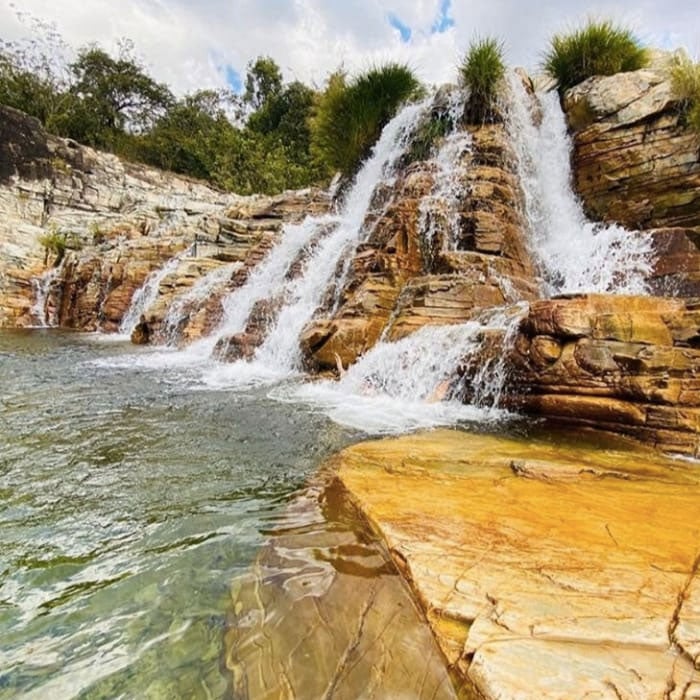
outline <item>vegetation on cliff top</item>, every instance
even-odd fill
[[[343,71],[334,73],[330,78],[326,89],[318,98],[311,121],[312,141],[312,152],[330,171],[339,170],[346,175],[352,174],[362,160],[366,158],[387,122],[394,116],[400,104],[416,94],[420,87],[418,80],[407,66],[395,63],[390,63],[383,66],[374,68],[350,81]]]
[[[543,62],[543,66],[547,73],[557,81],[560,93],[564,92],[575,85],[590,77],[598,75],[612,75],[616,73],[637,70],[648,64],[648,53],[629,29],[619,26],[608,20],[600,21],[590,20],[582,27],[567,34],[556,34],[550,41],[550,45]]]
[[[469,123],[482,123],[492,121],[496,115],[496,100],[498,87],[505,75],[505,66],[503,58],[503,44],[492,37],[472,40],[460,69],[460,80],[469,90],[469,97],[465,117]]]
[[[221,188],[247,194],[257,192],[268,193],[325,183],[337,168],[348,174],[357,167],[401,102],[418,90],[418,81],[408,68],[392,63],[371,70],[350,80],[341,72],[331,75],[322,92],[297,81],[285,83],[280,69],[271,57],[261,56],[248,64],[244,91],[240,95],[228,90],[201,90],[177,99],[166,85],[156,82],[136,56],[130,41],[122,42],[115,57],[94,44],[79,49],[73,60],[65,58],[73,53],[52,28],[34,20],[32,24],[34,39],[22,42],[0,42],[0,102],[37,117],[50,132],[137,161],[208,181]]]
[[[670,69],[672,88],[675,96],[679,101],[685,123],[700,136],[700,63],[696,63],[685,53],[679,53],[674,56]]]

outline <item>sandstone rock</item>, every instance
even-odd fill
[[[236,578],[231,589],[231,609],[224,639],[225,653],[222,664],[229,676],[234,697],[261,700],[334,697],[339,700],[403,698],[422,700],[455,700],[461,695],[454,688],[440,651],[395,570],[379,543],[358,520],[346,498],[334,485],[322,490],[316,486],[294,500],[283,517],[285,526],[274,531],[248,576]]]
[[[544,416],[562,423],[594,426],[634,436],[666,450],[700,456],[700,350],[697,345],[700,334],[700,314],[692,302],[672,298],[584,295],[533,302],[515,340],[511,356],[512,370],[510,377],[511,400],[524,411]]]
[[[149,323],[144,315],[142,315],[138,323],[135,327],[131,334],[130,339],[133,344],[140,345],[144,345],[149,343],[151,338],[151,329]]]
[[[604,77],[591,78],[568,92],[564,99],[564,107],[574,134],[573,167],[576,187],[590,216],[594,219],[617,222],[631,229],[641,229],[700,226],[700,162],[697,137],[681,124],[679,107],[672,94],[668,72],[657,64],[656,68]]]
[[[310,213],[324,213],[330,205],[329,195],[315,188],[269,196],[242,197],[217,191],[200,182],[124,161],[116,157],[47,134],[36,120],[0,105],[0,326],[26,326],[38,322],[31,311],[36,300],[33,280],[50,271],[51,260],[47,258],[39,240],[51,231],[69,237],[73,249],[67,255],[47,305],[57,309],[55,321],[61,326],[89,330],[115,331],[135,294],[151,272],[162,267],[170,258],[190,248],[194,258],[223,262],[240,262],[243,266],[228,288],[244,282],[248,271],[262,259],[277,240],[284,222],[297,222]],[[157,335],[168,302],[192,286],[194,278],[185,271],[177,281],[167,280],[162,289],[163,300],[156,302],[154,328]],[[193,314],[192,329],[182,329],[187,338],[197,337],[214,326],[221,312],[217,299],[209,301],[207,308]],[[206,263],[200,265],[200,273],[205,273]]]
[[[383,539],[411,586],[453,670],[471,687],[473,697],[566,699],[574,697],[683,698],[700,683],[700,673],[692,666],[698,652],[698,537],[700,482],[696,467],[620,441],[606,443],[597,435],[587,444],[585,431],[541,441],[534,437],[518,439],[437,430],[427,434],[362,444],[349,448],[331,463],[356,504]]]
[[[463,323],[485,309],[507,303],[538,298],[538,288],[534,276],[534,268],[525,243],[521,195],[515,171],[515,161],[502,125],[492,124],[471,130],[471,146],[460,155],[455,167],[460,193],[451,204],[456,211],[445,211],[446,201],[433,193],[436,164],[417,161],[401,172],[392,192],[379,192],[374,210],[364,223],[370,234],[356,252],[341,289],[336,290],[336,309],[332,315],[322,313],[303,331],[301,345],[309,368],[336,369],[336,355],[346,367],[383,337],[396,340],[424,326]]]

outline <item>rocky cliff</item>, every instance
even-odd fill
[[[312,191],[274,197],[241,197],[216,191],[202,183],[135,164],[46,133],[36,119],[0,105],[0,326],[58,325],[75,329],[116,331],[136,291],[141,288],[148,275],[178,254],[190,251],[170,280],[172,290],[183,290],[214,265],[235,261],[252,266],[271,245],[284,220],[297,220],[309,212],[327,208],[327,197]]]
[[[576,188],[591,218],[620,224],[632,230],[654,230],[659,260],[657,271],[659,293],[700,295],[700,138],[684,126],[682,110],[672,91],[668,70],[669,56],[660,55],[652,68],[605,77],[592,77],[565,94],[564,106],[574,139],[573,164]]]

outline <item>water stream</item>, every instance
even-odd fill
[[[1,425],[0,594],[0,698],[212,698],[232,692],[222,665],[222,642],[231,608],[229,587],[261,605],[259,615],[281,628],[296,629],[292,609],[318,615],[299,586],[327,582],[340,571],[328,564],[335,540],[347,547],[346,570],[358,572],[370,560],[374,577],[396,576],[382,552],[342,514],[320,504],[307,482],[325,457],[358,438],[443,425],[483,428],[508,418],[498,405],[507,378],[503,352],[527,307],[520,305],[493,310],[465,324],[426,327],[396,342],[381,341],[344,372],[339,380],[306,381],[300,371],[298,335],[349,268],[344,263],[367,235],[379,185],[390,186],[411,135],[430,104],[426,102],[408,106],[389,124],[350,188],[340,211],[285,226],[264,260],[251,270],[244,284],[223,298],[223,320],[214,333],[181,351],[104,342],[104,336],[41,332],[0,332]],[[644,293],[651,251],[646,236],[588,222],[570,186],[569,141],[555,95],[541,95],[542,123],[537,127],[530,98],[519,81],[511,79],[510,130],[519,160],[532,246],[546,282],[546,292],[609,291]],[[471,144],[467,132],[448,133],[435,158],[435,186],[421,206],[420,228],[430,237],[432,216],[445,216],[453,248],[458,225],[460,157]],[[224,365],[211,358],[217,341],[243,331],[256,304],[262,300],[277,300],[280,310],[251,360]],[[175,300],[164,322],[165,337],[173,344],[188,309],[225,284],[234,267],[223,265]],[[127,334],[155,300],[161,280],[178,266],[185,251],[152,274],[136,296],[119,330]],[[424,628],[407,603],[402,614],[410,640],[423,639]],[[406,658],[431,658],[434,650],[426,640],[407,644]],[[47,278],[37,288],[37,319],[47,323],[45,305]],[[251,578],[251,565],[261,551],[270,578]],[[256,654],[268,643],[266,626],[250,634]],[[435,677],[436,697],[452,697],[442,677]],[[253,631],[261,620],[247,617],[236,623]],[[271,592],[287,601],[275,610]],[[328,661],[329,645],[316,658]]]
[[[529,226],[531,252],[540,263],[545,280],[545,293],[549,295],[567,293],[590,292],[625,294],[646,294],[652,261],[652,239],[645,232],[632,232],[614,224],[606,225],[591,222],[586,218],[581,203],[572,188],[571,155],[572,147],[564,115],[556,91],[537,94],[535,99],[528,94],[520,76],[511,72],[508,77],[510,92],[508,130],[518,158],[520,182],[525,196],[525,211]],[[537,124],[537,109],[542,120]]]

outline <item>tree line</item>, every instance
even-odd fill
[[[239,95],[230,90],[200,90],[177,98],[168,86],[155,80],[136,56],[131,41],[122,41],[114,55],[97,45],[82,46],[69,61],[61,58],[68,47],[53,29],[36,20],[34,38],[23,42],[0,41],[0,102],[38,118],[51,133],[116,154],[124,158],[208,181],[219,188],[244,194],[268,193],[326,183],[338,169],[350,176],[400,103],[418,89],[418,81],[407,67],[393,64],[373,69],[351,81],[342,70],[331,75],[323,89],[315,89],[299,81],[285,82],[277,62],[264,55],[248,63],[243,89]],[[349,143],[341,154],[339,141]]]

